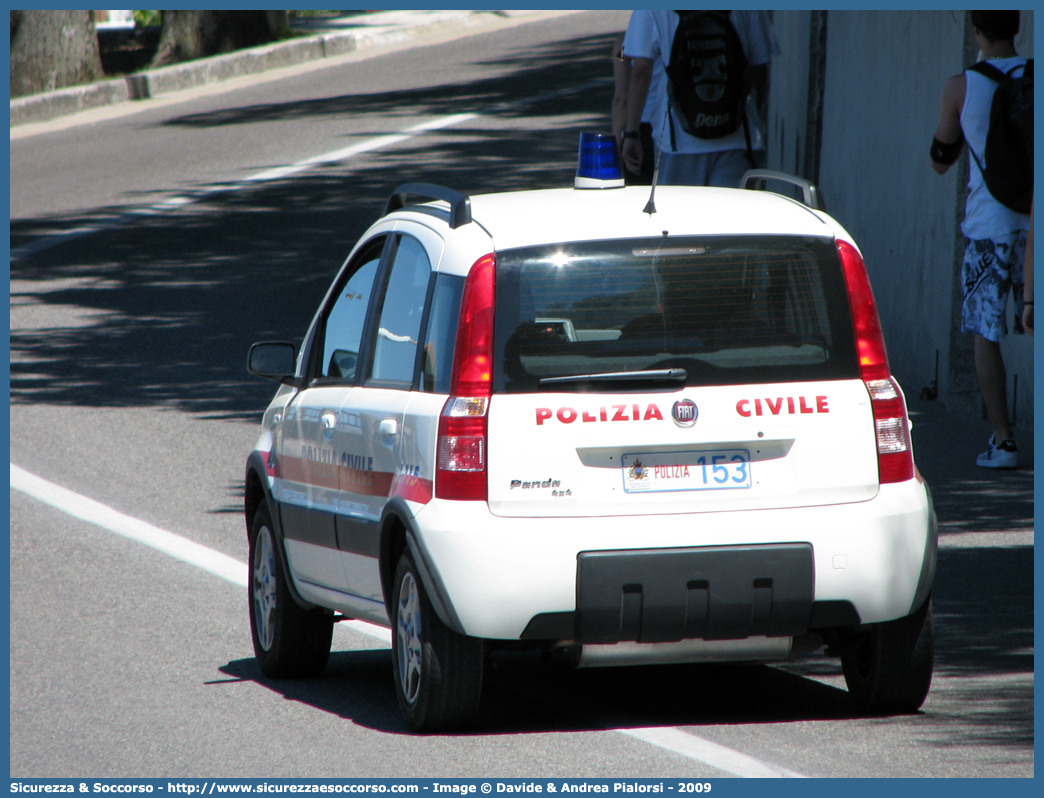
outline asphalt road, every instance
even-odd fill
[[[244,373],[245,352],[255,340],[299,338],[348,249],[401,181],[441,182],[471,192],[571,184],[579,131],[608,129],[610,40],[626,24],[627,12],[593,12],[503,24],[463,38],[432,38],[415,47],[370,53],[60,123],[11,140],[11,463],[60,487],[245,564],[247,551],[240,492],[243,464],[273,387]],[[942,550],[936,594],[940,665],[930,698],[918,716],[872,719],[855,717],[836,661],[824,657],[790,667],[715,666],[564,672],[521,658],[504,657],[491,672],[478,727],[470,734],[426,737],[409,734],[396,709],[388,645],[367,631],[339,625],[329,668],[318,680],[278,682],[263,678],[252,660],[245,588],[53,506],[11,489],[11,776],[721,777],[738,775],[877,776],[1033,776],[1032,544],[950,544]],[[963,519],[962,533],[979,529],[974,516]]]

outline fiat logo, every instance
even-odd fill
[[[672,413],[674,421],[680,426],[686,427],[691,426],[697,421],[698,411],[696,404],[692,400],[686,399],[677,401],[673,406]]]

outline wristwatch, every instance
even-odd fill
[[[624,131],[622,134],[622,138],[626,140],[627,139],[636,139],[640,138],[640,133],[637,131]]]

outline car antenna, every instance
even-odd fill
[[[652,179],[650,195],[646,205],[643,210],[644,213],[651,215],[657,212],[656,210],[654,198],[659,166],[659,156],[657,153],[656,163],[654,170]]]
[[[665,115],[664,122],[661,128],[660,142],[656,149],[654,169],[651,184],[650,196],[643,212],[650,215],[656,213],[656,208],[654,199],[658,176],[661,155],[662,153],[663,135],[668,123],[669,125],[670,104],[668,101],[668,106]]]

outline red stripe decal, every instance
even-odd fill
[[[281,461],[283,479],[315,487],[369,496],[390,496],[394,476],[391,472],[366,471],[289,456],[282,456]]]
[[[401,497],[409,501],[425,504],[431,501],[433,494],[433,481],[414,476],[400,474],[395,477],[391,487],[391,495]]]

